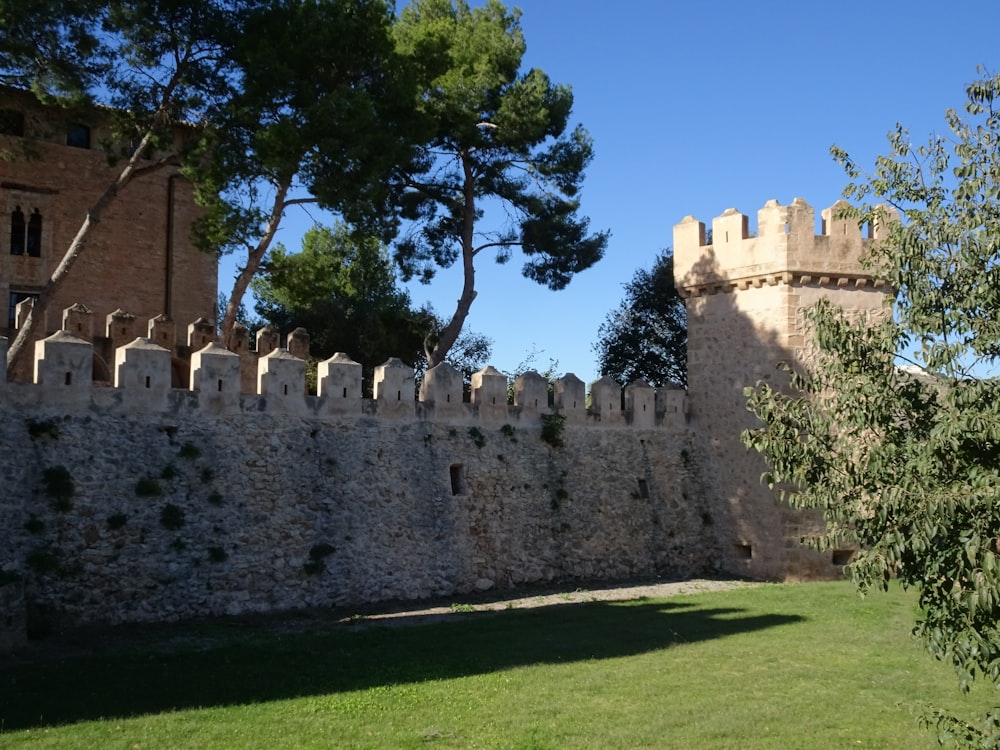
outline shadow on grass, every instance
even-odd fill
[[[475,613],[450,622],[400,628],[375,626],[357,630],[340,627],[320,633],[285,635],[265,633],[207,649],[121,653],[19,664],[0,670],[0,731],[6,731],[196,708],[254,703],[364,689],[376,686],[454,678],[532,664],[550,664],[628,656],[802,621],[801,616],[746,614],[736,609],[702,609],[686,603],[640,600],[626,603],[581,603],[539,609]]]

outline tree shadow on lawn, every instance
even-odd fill
[[[247,704],[365,689],[376,686],[455,678],[533,664],[552,664],[636,655],[666,648],[800,622],[805,618],[783,614],[740,615],[746,610],[727,608],[701,609],[692,604],[639,599],[631,602],[591,602],[534,609],[471,613],[451,621],[404,628],[369,625],[362,629],[336,627],[323,632],[280,634],[263,630],[217,646],[165,652],[161,650],[122,652],[18,664],[0,669],[0,732],[193,708]]]

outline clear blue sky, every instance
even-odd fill
[[[845,148],[863,168],[887,150],[885,135],[900,121],[918,141],[945,129],[944,110],[963,106],[965,84],[976,78],[976,64],[1000,71],[1000,1],[982,0],[953,4],[923,0],[820,3],[678,2],[671,0],[523,0],[507,4],[520,7],[527,48],[525,67],[542,68],[554,81],[572,85],[575,98],[574,119],[591,131],[596,154],[583,187],[583,209],[594,230],[609,230],[612,235],[604,260],[574,278],[565,290],[554,293],[521,277],[519,257],[500,267],[487,258],[477,268],[478,292],[466,327],[493,339],[493,366],[510,372],[535,348],[539,371],[556,359],[558,373],[572,372],[589,384],[599,376],[592,347],[600,325],[623,298],[623,286],[638,268],[649,268],[657,251],[671,245],[673,225],[689,214],[707,223],[730,206],[750,216],[752,229],[758,209],[772,197],[784,205],[801,196],[818,211],[838,201],[847,179],[828,154],[832,143]],[[442,271],[429,286],[409,286],[415,305],[430,302],[441,316],[450,316],[461,289],[460,274]],[[292,250],[311,219],[293,210],[277,238]],[[231,266],[222,266],[220,291],[231,290]]]

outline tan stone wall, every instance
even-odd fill
[[[164,312],[176,320],[188,321],[203,317],[214,320],[217,294],[217,263],[214,255],[194,248],[190,235],[191,224],[198,212],[189,183],[169,167],[136,179],[111,203],[65,282],[50,303],[46,323],[47,333],[59,328],[62,309],[81,302],[95,314],[95,335],[103,335],[105,317],[120,307],[135,316],[138,333],[145,334],[149,319]],[[0,96],[0,108],[25,110],[25,137],[0,136],[0,151],[13,158],[0,160],[0,301],[7,303],[10,291],[37,292],[58,264],[94,202],[113,181],[123,165],[111,166],[100,144],[108,136],[99,119],[91,119],[91,150],[64,145],[65,124],[81,117],[38,108],[22,97],[5,91]],[[11,216],[17,205],[26,216],[39,209],[43,226],[40,258],[10,254]],[[8,335],[6,315],[0,317],[0,329]],[[183,343],[184,330],[181,326],[178,343]]]
[[[757,578],[821,577],[830,576],[832,555],[815,553],[799,543],[801,537],[821,530],[821,518],[788,509],[760,479],[766,467],[760,455],[746,451],[739,440],[743,430],[755,426],[755,419],[746,410],[745,388],[763,380],[781,388],[785,376],[776,368],[779,361],[808,364],[812,351],[803,311],[824,297],[845,308],[852,315],[874,318],[885,313],[885,292],[860,264],[867,245],[857,226],[837,217],[838,205],[824,211],[820,234],[816,234],[814,209],[799,198],[789,207],[771,201],[758,214],[757,236],[750,236],[748,218],[731,208],[712,222],[712,244],[708,243],[704,225],[689,216],[675,228],[675,277],[688,308],[688,368],[690,421],[712,502],[727,511],[721,515],[720,541],[727,571]]]

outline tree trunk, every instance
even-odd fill
[[[116,180],[108,187],[91,207],[79,229],[57,267],[46,282],[33,304],[25,321],[8,349],[6,365],[8,380],[12,377],[29,343],[36,333],[49,301],[61,285],[75,262],[85,248],[92,230],[101,221],[104,212],[120,191],[126,187],[137,175],[157,170],[167,165],[169,159],[161,159],[153,165],[136,169],[153,134],[152,127],[145,135]]]
[[[475,272],[474,261],[475,257],[474,236],[475,208],[475,193],[476,181],[467,152],[462,151],[462,158],[464,173],[464,195],[462,236],[463,288],[453,316],[441,331],[436,344],[430,352],[425,344],[428,370],[446,360],[447,355],[462,331],[473,301],[477,294],[475,287]]]
[[[290,175],[279,182],[266,229],[255,247],[249,252],[246,264],[240,269],[229,297],[220,330],[220,344],[229,350],[232,346],[237,314],[241,303],[251,281],[257,273],[264,257],[276,233],[285,209],[289,203],[286,199],[293,177]]]

